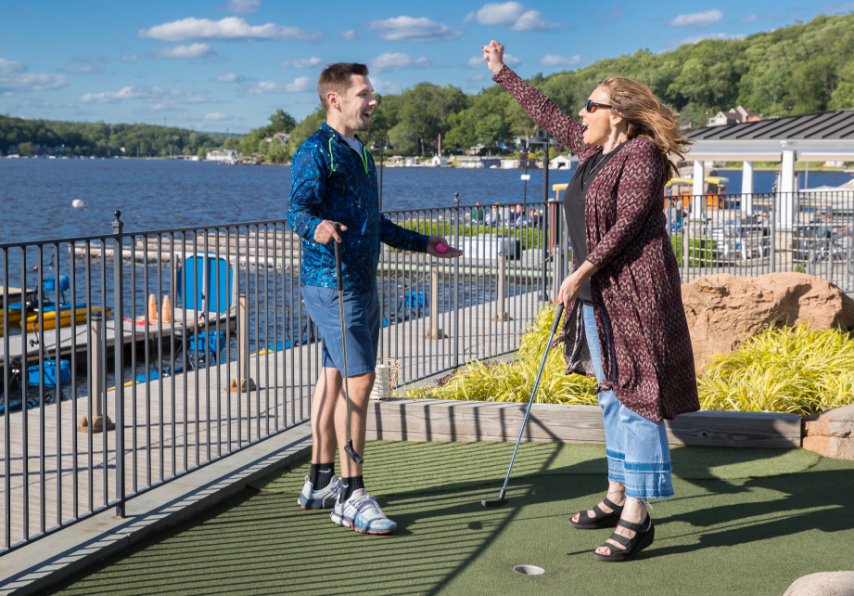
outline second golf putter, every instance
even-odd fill
[[[345,451],[349,458],[358,464],[362,464],[364,460],[354,449],[351,434],[351,412],[348,383],[346,339],[346,331],[344,317],[344,311],[343,282],[341,268],[340,244],[336,239],[335,246],[336,273],[339,304],[339,311],[342,339],[343,361],[344,370],[343,373],[343,381],[347,412],[347,442]],[[340,232],[341,223],[336,222],[332,222],[336,232]]]

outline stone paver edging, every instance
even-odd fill
[[[190,518],[232,496],[254,481],[311,453],[311,430],[309,424],[302,424],[224,458],[127,501],[125,519],[116,518],[112,507],[87,519],[0,557],[0,596],[19,596],[28,595],[60,581],[101,559]]]

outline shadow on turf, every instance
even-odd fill
[[[663,544],[654,552],[656,556],[697,551],[706,548],[729,546],[794,535],[811,530],[817,530],[829,533],[854,529],[854,512],[851,507],[852,476],[850,470],[834,470],[811,473],[797,479],[790,475],[750,479],[731,493],[763,489],[785,494],[782,498],[770,501],[724,505],[685,513],[664,518],[661,523],[686,522],[696,528],[699,541],[695,544],[669,547]],[[719,480],[717,484],[730,484]],[[777,515],[773,520],[766,518]]]

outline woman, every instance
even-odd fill
[[[609,485],[605,499],[591,510],[576,514],[569,521],[574,528],[593,529],[618,526],[609,540],[593,552],[598,560],[614,561],[630,559],[654,540],[654,527],[645,509],[649,499],[673,496],[669,448],[663,420],[699,409],[691,342],[681,299],[681,283],[677,262],[666,232],[667,219],[664,212],[664,185],[677,170],[666,154],[681,155],[688,143],[679,133],[675,115],[641,83],[613,76],[599,83],[579,114],[584,126],[561,112],[544,94],[529,85],[503,64],[504,47],[495,41],[482,48],[495,82],[503,86],[532,118],[568,146],[579,157],[579,166],[563,198],[575,269],[562,283],[558,297],[567,307],[562,332],[568,373],[595,374],[605,427]]]

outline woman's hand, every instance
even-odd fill
[[[426,251],[430,256],[441,258],[456,258],[463,255],[463,251],[449,245],[448,241],[442,237],[432,235],[429,236],[428,245]],[[441,252],[438,246],[443,245]]]
[[[580,267],[567,277],[561,284],[558,296],[558,302],[562,302],[567,310],[570,305],[578,296],[582,288],[588,279],[600,269],[585,259]]]
[[[584,277],[580,273],[580,271],[576,271],[565,278],[560,287],[558,298],[558,303],[563,303],[565,308],[568,310],[571,304],[577,297],[585,281]]]
[[[501,70],[504,65],[503,58],[505,47],[494,40],[492,40],[489,45],[481,46],[484,53],[484,59],[488,61],[488,68],[495,76]]]

